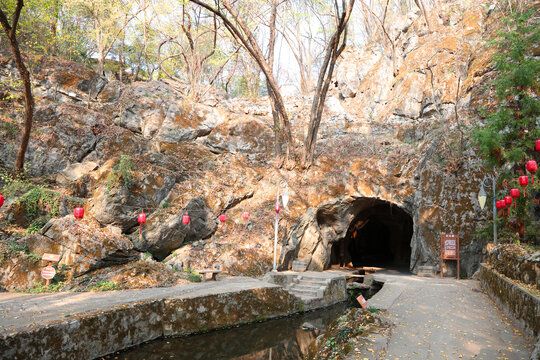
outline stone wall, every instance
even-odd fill
[[[75,316],[69,320],[55,323],[31,330],[9,334],[5,333],[0,336],[0,359],[55,359],[89,359],[102,356],[163,336],[173,336],[184,335],[282,316],[297,312],[302,308],[301,302],[280,287],[268,284],[260,287],[245,290],[198,296],[152,300],[133,303],[94,313]]]
[[[536,296],[516,283],[511,281],[488,265],[481,263],[479,276],[482,285],[496,302],[501,307],[514,318],[518,321],[523,328],[529,331],[537,337],[540,337],[540,297]]]
[[[540,290],[540,251],[533,252],[525,250],[523,247],[513,244],[503,244],[494,248],[489,252],[488,257],[489,265],[499,272],[512,279],[521,281],[526,284],[534,285]]]

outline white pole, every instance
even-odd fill
[[[276,212],[275,221],[275,232],[274,245],[273,264],[273,271],[277,271],[276,265],[277,257],[277,249],[278,231],[278,220],[279,214],[280,213]]]

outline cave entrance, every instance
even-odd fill
[[[332,245],[331,256],[331,265],[351,265],[355,267],[378,267],[396,269],[409,270],[411,253],[411,240],[413,233],[413,220],[403,209],[391,203],[376,199],[363,199],[364,204],[360,206],[362,210],[355,216],[350,224],[345,237],[337,241]]]

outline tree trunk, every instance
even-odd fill
[[[286,145],[287,157],[295,155],[291,127],[282,97],[279,88],[270,68],[268,63],[265,58],[252,33],[244,22],[240,18],[238,13],[232,6],[228,0],[223,0],[222,5],[231,15],[235,23],[233,24],[227,15],[220,10],[215,8],[200,0],[189,0],[192,2],[206,9],[222,19],[223,24],[238,42],[248,51],[252,58],[256,61],[267,80],[267,84],[272,90],[275,102],[276,110],[279,114],[283,126],[283,132]]]
[[[345,6],[345,0],[342,0],[342,14],[340,15],[336,30],[329,43],[325,57],[318,80],[317,87],[313,100],[310,116],[310,122],[308,132],[304,141],[305,149],[303,162],[303,166],[307,168],[313,163],[316,140],[322,116],[324,105],[334,69],[338,58],[344,49],[346,44],[347,32],[347,24],[354,5],[354,0],[350,0],[347,6]],[[340,39],[343,33],[343,40]],[[337,7],[335,12],[338,13]]]
[[[13,20],[11,26],[3,12],[0,8],[0,22],[7,36],[16,65],[23,82],[25,104],[24,127],[21,141],[15,163],[15,170],[19,172],[23,172],[25,156],[29,141],[32,125],[34,105],[34,101],[32,93],[30,78],[30,74],[22,59],[18,42],[16,38],[16,29],[18,21],[23,5],[23,0],[17,0],[17,6],[13,15]]]

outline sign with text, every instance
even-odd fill
[[[368,304],[364,297],[361,295],[360,294],[357,298],[357,300],[364,310],[366,308]]]
[[[443,253],[442,252],[443,259],[453,260],[457,260],[457,256],[459,249],[459,236],[452,234],[442,234],[441,237],[441,241]]]
[[[440,265],[441,265],[440,269],[441,279],[443,276],[443,264],[444,260],[457,260],[457,277],[459,280],[460,276],[459,241],[459,236],[454,234],[440,234],[441,248],[441,254]]]
[[[47,261],[58,262],[60,259],[60,255],[56,254],[45,253],[42,257],[42,260]]]
[[[47,266],[43,268],[41,272],[41,276],[48,281],[54,277],[56,273],[56,270],[51,266]]]

